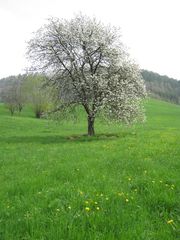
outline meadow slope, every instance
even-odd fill
[[[60,123],[44,120],[34,119],[32,112],[28,109],[19,116],[11,117],[3,105],[0,105],[0,240],[94,240],[172,240],[179,239],[178,225],[180,219],[179,178],[180,154],[180,106],[154,100],[150,100],[146,102],[147,122],[143,125],[137,125],[130,128],[114,125],[106,125],[97,120],[96,125],[97,137],[88,137],[83,135],[86,131],[86,119],[82,115],[82,120],[74,124],[70,122],[66,123]]]

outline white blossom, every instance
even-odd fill
[[[79,15],[70,20],[51,18],[46,25],[37,31],[33,39],[29,41],[28,48],[28,55],[32,61],[32,65],[36,71],[41,70],[52,76],[49,79],[49,83],[58,89],[59,93],[59,99],[62,104],[70,105],[75,104],[81,104],[84,108],[87,114],[91,130],[89,128],[89,135],[94,135],[93,123],[97,114],[102,113],[108,119],[113,119],[117,121],[123,121],[129,123],[143,117],[143,112],[141,103],[146,94],[144,83],[137,65],[132,62],[121,41],[119,29],[110,26],[106,26],[95,19],[92,19],[86,16]]]

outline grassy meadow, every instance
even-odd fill
[[[130,128],[116,125],[106,125],[96,120],[96,137],[86,137],[86,119],[83,115],[76,124],[70,122],[64,123],[35,119],[30,109],[26,109],[19,115],[12,117],[4,106],[0,104],[0,240],[124,240],[171,240],[180,239],[179,225],[180,219],[180,197],[179,193],[180,179],[180,106],[155,100],[148,100],[146,104],[147,123],[141,125],[137,125]]]

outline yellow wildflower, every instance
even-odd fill
[[[100,208],[98,207],[95,208],[98,210],[100,210]]]
[[[120,193],[119,191],[118,196],[121,196],[125,194],[122,192]]]
[[[90,211],[90,208],[88,207],[85,208],[86,211]]]
[[[172,220],[168,220],[167,223],[168,224],[172,224],[174,221],[171,219]]]

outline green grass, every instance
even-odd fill
[[[96,123],[97,136],[91,138],[83,135],[86,131],[86,121],[83,115],[81,121],[76,124],[70,123],[57,123],[45,120],[34,119],[31,111],[27,109],[19,116],[11,117],[2,104],[0,107],[0,240],[76,240],[80,239],[87,240],[170,240],[179,239],[178,224],[180,219],[179,210],[179,195],[178,188],[179,184],[180,148],[180,106],[154,100],[150,100],[146,103],[147,121],[144,125],[138,125],[130,128],[114,125],[105,125],[98,121]]]

